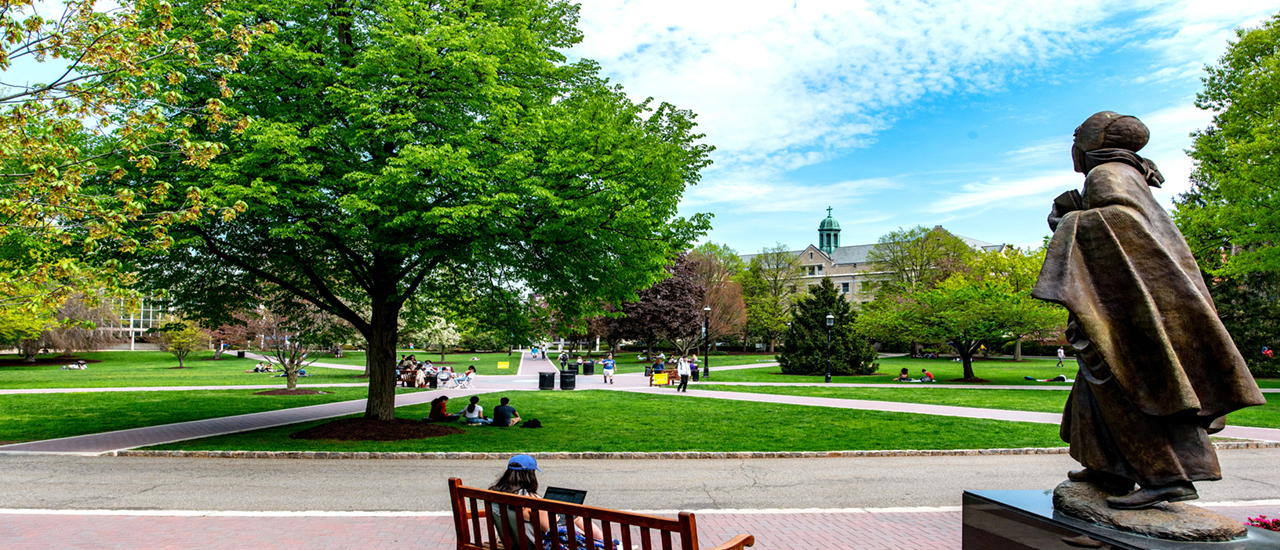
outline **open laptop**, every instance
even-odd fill
[[[543,499],[554,500],[576,504],[583,504],[587,491],[547,486]]]

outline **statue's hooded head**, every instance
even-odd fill
[[[1136,153],[1149,142],[1149,130],[1140,120],[1135,117],[1104,110],[1091,116],[1075,130],[1075,138],[1072,150],[1075,171],[1083,173],[1087,171],[1084,153],[1101,149],[1121,149]]]

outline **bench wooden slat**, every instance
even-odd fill
[[[579,546],[576,535],[577,533],[575,522],[575,516],[571,515],[566,515],[565,520],[567,535],[567,541],[569,550],[579,550]]]
[[[620,529],[622,529],[622,534],[623,548],[630,550],[634,547],[632,541],[632,530],[630,526],[624,524],[620,524]]]
[[[495,521],[493,517],[491,517],[486,522],[489,546],[496,546],[501,537],[497,533],[497,529],[495,525]],[[486,507],[490,506],[486,501]]]
[[[607,520],[622,524],[627,524],[659,530],[677,531],[681,528],[678,520],[640,514],[636,514],[607,509],[548,500],[538,499],[536,509],[558,514],[574,514],[600,520]],[[491,502],[522,506],[527,506],[525,499],[531,498],[517,495],[467,487],[459,487],[459,496],[472,497]]]
[[[682,524],[681,550],[699,550],[698,542],[697,527],[695,516],[689,512],[680,512],[678,516],[678,521]]]
[[[641,527],[640,531],[641,541],[642,550],[653,550],[652,546],[650,529],[646,527]]]
[[[509,540],[514,541],[514,546],[520,550],[525,550],[528,544],[540,545],[540,541],[528,541],[526,535],[527,529],[524,517],[524,509],[520,507],[514,507],[514,514],[510,514],[505,511],[508,507],[503,504],[504,512],[503,518],[514,515],[515,521],[515,527],[510,527],[514,531]],[[531,520],[536,526],[538,521],[536,511],[531,514],[530,522]],[[503,523],[509,525],[504,519]],[[538,530],[535,526],[534,531]]]
[[[661,531],[660,534],[662,545],[663,550],[673,550],[672,546],[671,531]]]
[[[479,518],[479,510],[477,500],[471,497],[468,501],[471,514],[472,528],[471,532],[473,537],[473,542],[477,544],[483,544],[483,532],[480,527]]]

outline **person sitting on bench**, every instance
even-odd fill
[[[537,494],[539,486],[535,471],[540,471],[534,458],[526,454],[514,455],[509,461],[507,469],[487,490],[513,494],[538,499],[543,498]],[[568,548],[568,533],[565,527],[556,528],[550,515],[544,511],[537,511],[536,521],[528,509],[522,509],[526,540],[538,541],[536,548],[551,547],[552,540],[557,530],[561,540],[561,548]],[[605,545],[601,538],[589,543],[583,533],[585,529],[581,517],[574,517],[575,532],[579,548],[619,548],[620,542],[615,540],[612,545]],[[516,525],[514,509],[507,508],[508,517],[504,517],[497,505],[489,504],[489,518],[497,518],[498,531],[505,539],[506,535],[503,523],[509,525],[513,530]],[[506,547],[520,547],[514,544]]]
[[[504,427],[513,426],[521,421],[519,414],[514,408],[509,405],[509,398],[503,397],[500,401],[500,405],[494,408],[494,415],[491,426]]]

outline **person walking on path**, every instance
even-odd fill
[[[687,392],[687,388],[691,372],[689,364],[685,356],[681,356],[677,362],[677,373],[681,379],[677,390],[679,392]]]
[[[1064,367],[1065,354],[1064,349],[1060,346],[1057,351],[1058,362],[1056,366],[1060,368]]]
[[[568,356],[567,352],[562,351],[559,356],[558,359],[560,366],[560,370],[565,370],[568,362]]]
[[[614,384],[613,379],[616,363],[611,353],[602,363],[604,382],[610,384]]]

